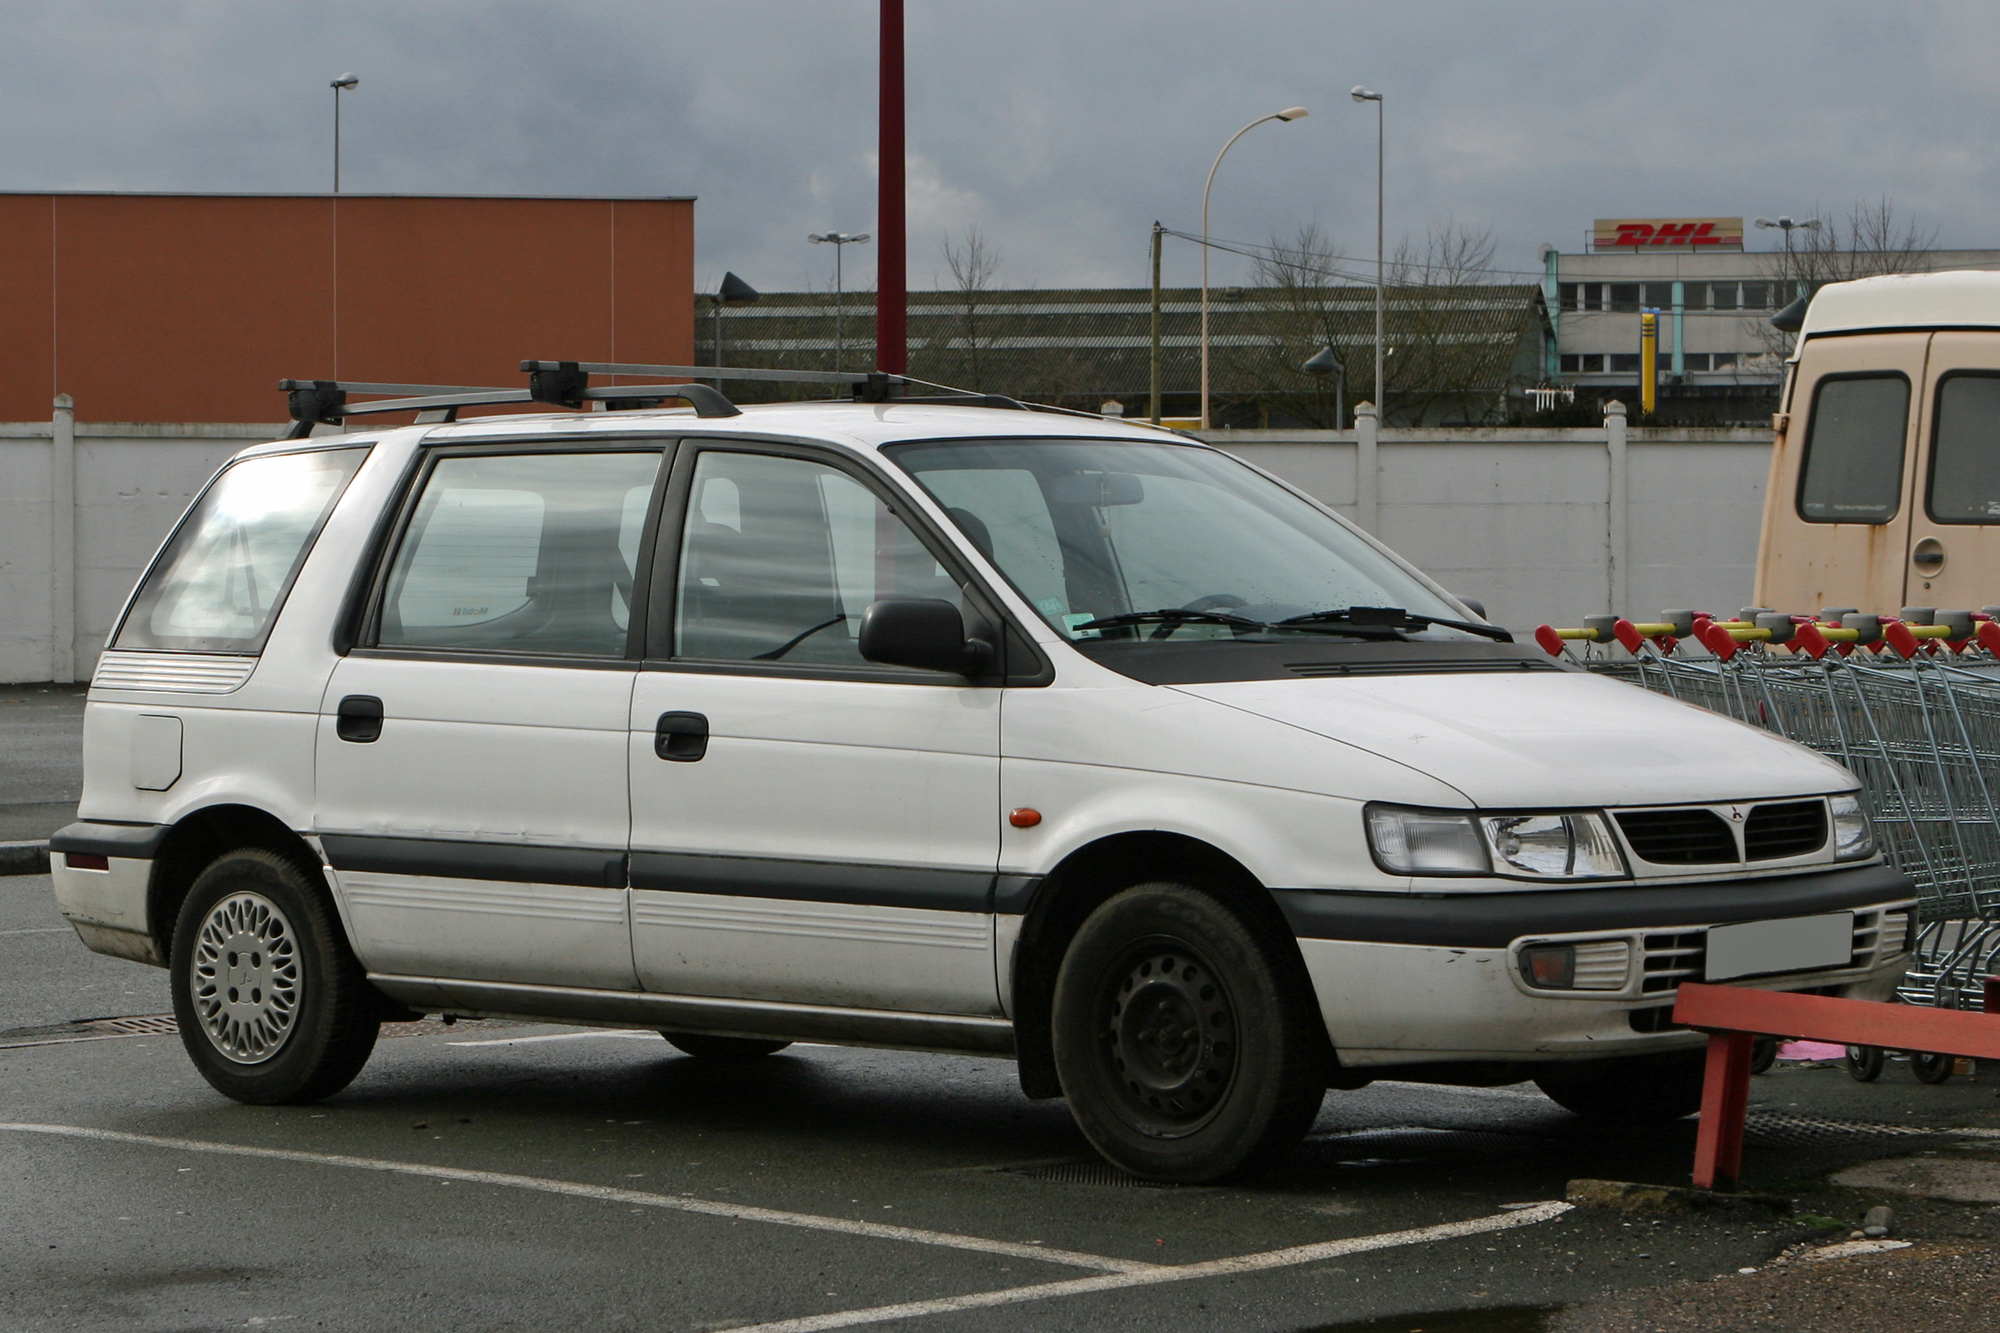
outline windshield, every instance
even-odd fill
[[[1000,439],[897,445],[885,451],[906,469],[1052,626],[1071,640],[1184,641],[1199,639],[1271,641],[1312,635],[1465,640],[1464,632],[1426,623],[1429,617],[1453,621],[1464,614],[1321,510],[1220,451],[1197,446],[1139,441]],[[1354,607],[1404,609],[1406,618],[1337,615]]]

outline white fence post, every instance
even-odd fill
[[[74,402],[70,395],[58,394],[54,400],[51,447],[50,500],[51,586],[50,680],[57,683],[71,683],[75,681],[76,607],[76,483]]]
[[[1373,403],[1364,402],[1357,405],[1354,412],[1356,431],[1356,523],[1372,535],[1378,533],[1379,504],[1378,499],[1378,441],[1379,411]]]
[[[1611,399],[1604,407],[1604,424],[1608,457],[1607,560],[1609,611],[1629,618],[1633,613],[1627,602],[1630,590],[1629,497],[1627,446],[1627,409],[1621,401]]]

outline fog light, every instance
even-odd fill
[[[1530,986],[1543,989],[1571,989],[1575,980],[1576,954],[1572,945],[1548,945],[1522,949],[1519,955],[1519,964],[1524,978]]]

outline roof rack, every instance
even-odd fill
[[[282,379],[278,388],[287,394],[291,425],[286,438],[305,438],[317,424],[339,425],[350,416],[414,411],[418,425],[453,422],[464,407],[532,403],[574,409],[599,401],[609,410],[645,409],[675,398],[687,402],[701,418],[723,418],[742,414],[719,390],[694,379],[845,385],[856,402],[971,406],[1072,415],[1095,419],[1092,413],[1021,401],[1004,395],[983,393],[882,372],[852,373],[773,369],[523,360],[519,369],[528,375],[527,388],[401,384],[326,380]],[[591,386],[592,375],[674,377],[675,382]],[[907,391],[913,386],[941,392],[913,395]]]

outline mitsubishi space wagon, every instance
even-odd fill
[[[1907,965],[1914,888],[1878,856],[1850,773],[1805,749],[1675,700],[1565,666],[1507,633],[1321,503],[1215,446],[1142,424],[1026,410],[993,399],[731,405],[697,385],[696,407],[485,417],[281,440],[243,450],[202,491],[138,584],[95,669],[85,718],[82,817],[51,840],[55,896],[85,945],[167,970],[186,1052],[219,1093],[249,1104],[322,1100],[361,1074],[381,1026],[436,1014],[652,1029],[696,1061],[761,1060],[800,1040],[1011,1058],[1028,1097],[1064,1097],[1088,1140],[1118,1167],[1154,1180],[1210,1181],[1280,1158],[1304,1135],[1329,1092],[1384,1078],[1487,1086],[1530,1079],[1565,1108],[1596,1119],[1675,1118],[1697,1109],[1703,1038],[1672,1023],[1675,987],[1686,979],[1886,1000]]]

